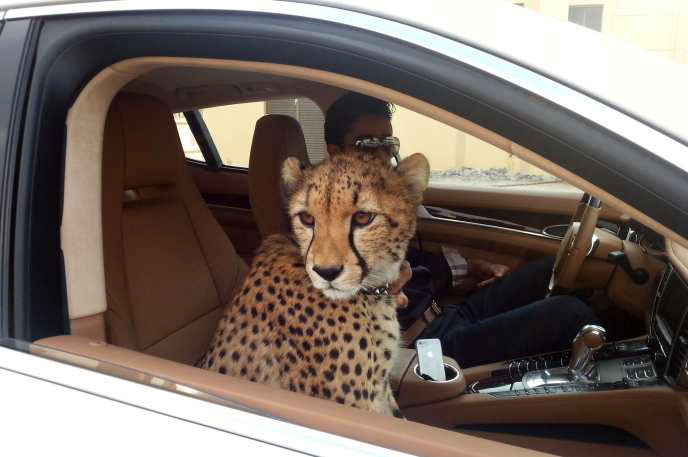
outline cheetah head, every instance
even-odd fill
[[[303,168],[297,158],[289,158],[283,163],[282,176],[288,199],[288,210],[294,235],[303,256],[306,269],[314,286],[331,299],[339,300],[348,299],[361,290],[382,286],[393,281],[398,277],[408,244],[416,230],[416,208],[422,201],[422,195],[428,183],[430,170],[428,160],[420,153],[405,158],[396,168],[378,155],[348,152],[314,167]]]

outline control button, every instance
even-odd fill
[[[518,363],[518,371],[519,375],[522,375],[526,373],[527,371],[527,361],[525,360],[523,360]]]

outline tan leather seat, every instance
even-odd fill
[[[253,214],[261,235],[265,236],[276,233],[288,233],[291,229],[282,197],[281,180],[281,165],[287,157],[296,157],[308,164],[307,150],[303,133],[298,122],[290,116],[269,114],[262,117],[256,122],[249,161],[249,198]]]
[[[171,111],[161,102],[149,96],[120,94],[113,100],[106,122],[103,153],[103,218],[105,270],[108,305],[105,318],[108,341],[116,345],[183,363],[195,363],[205,351],[225,304],[230,301],[246,273],[246,266],[236,253],[231,243],[206,206],[190,176]]]

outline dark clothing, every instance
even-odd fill
[[[489,286],[477,290],[466,298],[462,304],[445,305],[441,315],[428,325],[420,338],[439,338],[445,355],[453,358],[464,368],[540,353],[568,349],[573,339],[583,325],[600,324],[589,306],[576,297],[566,295],[544,298],[553,265],[553,258],[548,257],[530,263],[509,273]],[[407,257],[415,274],[417,268],[427,269],[420,264],[428,261],[427,253],[420,255],[414,250]],[[416,306],[412,298],[423,295],[418,292],[418,285],[409,281],[409,307],[414,310]],[[437,263],[443,256],[428,254],[436,258],[431,261],[432,268],[440,268],[438,275],[447,274]]]

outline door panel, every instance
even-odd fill
[[[558,182],[553,184],[530,185],[507,187],[470,187],[440,186],[432,184],[424,194],[424,204],[442,207],[449,209],[461,211],[481,216],[508,220],[517,223],[541,229],[549,225],[558,224],[568,224],[583,193],[573,187],[566,188]],[[603,205],[600,218],[608,221],[619,222],[622,216],[620,212],[610,207]]]
[[[549,226],[569,223],[582,194],[575,188],[559,183],[503,187],[473,186],[442,186],[431,182],[431,187],[425,192],[424,201],[431,218],[420,219],[418,225],[418,236],[426,249],[439,250],[439,244],[450,245],[458,249],[463,255],[503,264],[514,268],[526,262],[543,256],[556,254],[561,239],[543,235],[542,230]],[[599,225],[621,225],[622,214],[612,208],[603,206]],[[442,220],[453,216],[448,212],[443,213],[439,208],[445,208],[458,213],[456,221]]]
[[[421,219],[418,223],[418,237],[421,241],[422,248],[426,250],[439,250],[439,245],[448,245],[456,248],[466,257],[472,257],[503,264],[514,268],[527,261],[543,256],[556,254],[560,242],[554,239],[498,229],[479,227],[457,223]]]

